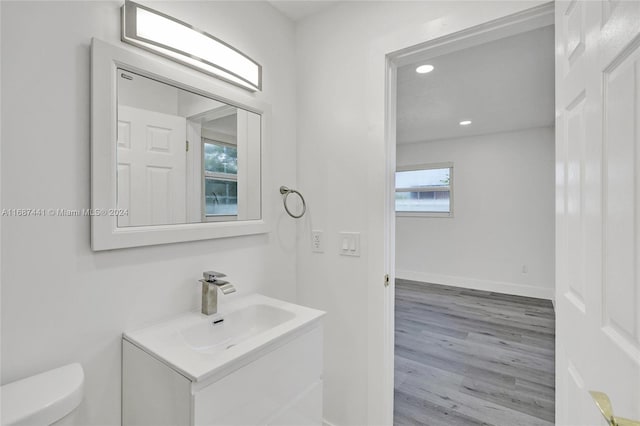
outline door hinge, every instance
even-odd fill
[[[187,139],[186,144],[186,152],[190,151],[189,150],[189,142]]]
[[[387,287],[389,286],[390,278],[389,279],[389,274],[385,274],[384,279],[384,286]]]

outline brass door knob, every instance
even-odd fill
[[[606,420],[610,426],[640,426],[640,421],[636,421],[620,417],[614,416],[611,402],[609,398],[605,393],[596,391],[589,391],[596,404],[603,416]]]

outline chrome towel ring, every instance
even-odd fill
[[[291,189],[285,186],[280,186],[280,193],[284,196],[283,201],[284,207],[287,213],[292,217],[297,219],[302,217],[306,211],[306,203],[304,198],[300,192],[294,189]],[[292,213],[289,209],[287,204],[287,200],[288,196],[293,193],[297,194],[300,198],[302,202],[302,212],[298,215]]]

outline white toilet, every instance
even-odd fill
[[[84,372],[80,364],[74,363],[4,385],[0,389],[0,425],[5,426],[16,426],[73,425],[75,417],[76,410],[83,398]]]

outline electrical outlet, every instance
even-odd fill
[[[522,265],[522,272],[523,274],[527,274],[528,273],[528,269],[527,265]]]
[[[323,231],[319,230],[313,230],[312,233],[312,252],[323,253],[324,251],[324,244]]]

